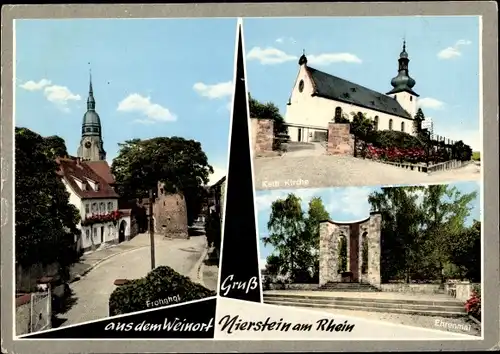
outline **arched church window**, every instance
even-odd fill
[[[397,95],[394,95],[394,99],[397,100]]]
[[[341,107],[337,107],[335,108],[335,112],[334,121],[336,122],[340,122],[342,115],[342,111]]]
[[[360,112],[358,112],[357,115],[359,119],[362,119],[363,118],[363,114]]]
[[[100,204],[100,210],[98,210],[102,213],[106,212],[105,211],[105,204],[106,203],[102,202]]]
[[[378,130],[379,117],[377,116],[374,117],[374,122],[373,127],[375,131]]]
[[[347,270],[347,242],[346,237],[342,234],[339,239],[338,244],[338,271],[339,273],[346,272]]]
[[[403,122],[401,122],[401,131],[404,132],[405,130],[405,123]]]
[[[97,204],[98,203],[92,203],[92,213],[98,212],[97,211],[97,207],[98,209]]]
[[[300,93],[301,92],[302,94],[304,87],[304,81],[302,80],[300,80],[298,88]]]
[[[410,96],[410,101],[414,100],[413,99],[413,96]]]
[[[366,232],[362,234],[361,243],[361,262],[362,260],[361,267],[361,273],[365,275],[368,271],[368,243],[367,232]]]
[[[108,202],[108,210],[109,212],[113,211],[113,203],[112,202]]]
[[[393,121],[391,118],[389,121],[389,130],[393,130]]]

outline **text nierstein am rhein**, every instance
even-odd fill
[[[260,321],[246,321],[242,319],[237,315],[233,316],[229,315],[224,315],[218,323],[221,331],[230,334],[239,331],[248,331],[259,332],[270,331],[281,332],[296,331],[305,332],[309,331],[328,332],[352,332],[355,327],[355,324],[350,324],[347,320],[341,323],[337,322],[333,319],[321,319],[314,322],[316,323],[299,323],[285,322],[282,317],[278,320],[274,320],[270,317]]]

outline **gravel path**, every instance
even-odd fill
[[[281,157],[260,158],[254,159],[255,188],[259,190],[266,189],[278,189],[295,188],[351,186],[398,185],[405,184],[448,183],[455,181],[469,181],[480,180],[480,169],[474,165],[469,165],[463,168],[430,174],[408,170],[377,162],[346,156],[291,156],[285,155]]]
[[[70,284],[76,303],[65,313],[58,316],[61,320],[67,319],[61,326],[81,323],[86,321],[95,320],[107,317],[109,312],[108,305],[109,296],[115,288],[114,281],[121,278],[134,279],[145,276],[150,270],[150,247],[143,247],[117,255],[101,263],[80,280]],[[160,236],[155,239],[155,256],[156,266],[167,265],[185,276],[189,276],[201,255],[205,246],[204,237],[192,237],[188,240],[175,239],[170,240]]]
[[[436,330],[440,330],[477,336],[481,336],[481,328],[473,321],[466,318],[448,318],[429,316],[422,316],[388,313],[359,311],[332,309],[318,309],[307,307],[308,310],[325,312],[333,314],[364,318],[370,320],[385,321],[398,324],[418,327]]]

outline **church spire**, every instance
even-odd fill
[[[305,54],[305,49],[303,49],[303,53],[299,59],[299,60],[298,64],[302,66],[303,65],[307,65],[307,58]]]
[[[87,109],[90,110],[95,110],[95,101],[93,93],[92,78],[91,68],[90,70],[89,68],[89,94],[87,102]]]
[[[400,53],[398,61],[398,75],[391,80],[391,84],[394,88],[386,94],[391,94],[401,92],[407,92],[419,96],[412,90],[416,83],[414,79],[410,77],[409,72],[409,59],[408,54],[406,50],[406,41],[407,40],[403,39],[403,43],[402,50]]]

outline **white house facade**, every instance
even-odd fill
[[[81,231],[80,237],[75,240],[77,249],[84,252],[94,250],[105,244],[114,244],[128,240],[130,233],[130,224],[131,226],[130,213],[128,210],[118,210],[118,202],[119,196],[108,183],[83,161],[78,158],[70,158],[66,159],[58,159],[58,163],[60,168],[59,173],[62,177],[62,180],[70,196],[68,201],[80,211],[81,222],[78,226]]]
[[[308,142],[317,140],[326,135],[328,123],[342,117],[353,119],[352,114],[362,114],[372,121],[375,130],[392,130],[401,131],[414,135],[414,117],[417,112],[417,100],[419,95],[412,90],[416,82],[409,76],[408,69],[409,61],[405,43],[403,46],[403,50],[400,54],[398,75],[391,80],[392,90],[384,94],[375,91],[313,68],[307,65],[307,58],[304,53],[299,60],[299,71],[286,109],[285,118],[291,141],[300,142]]]

